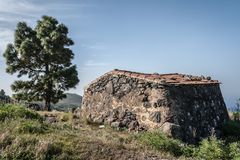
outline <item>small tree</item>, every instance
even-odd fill
[[[236,121],[240,121],[240,98],[236,101],[236,105],[235,110],[233,114],[234,120]]]
[[[75,57],[69,46],[73,45],[73,41],[68,36],[68,28],[63,24],[59,24],[55,18],[47,16],[43,16],[41,20],[38,21],[36,27],[33,29],[24,22],[19,22],[15,31],[14,43],[7,46],[4,55],[7,65],[6,72],[10,74],[17,73],[17,77],[27,76],[27,80],[19,80],[14,82],[11,87],[14,92],[17,92],[13,96],[17,99],[32,101],[40,101],[45,100],[45,107],[50,110],[51,103],[57,103],[61,99],[67,97],[63,92],[76,86],[79,81],[76,66],[71,63],[71,60]]]
[[[5,103],[9,103],[11,100],[11,98],[7,95],[6,95],[4,90],[2,88],[0,91],[0,101],[3,106]]]
[[[5,97],[5,92],[2,88],[0,91],[0,98]]]

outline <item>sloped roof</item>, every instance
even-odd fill
[[[123,70],[114,69],[116,70],[111,71],[105,74],[120,75],[124,75],[132,78],[136,78],[145,80],[157,83],[172,84],[217,84],[221,83],[217,80],[212,80],[211,77],[197,76],[188,75],[184,74],[175,73],[165,74],[161,74],[155,73],[151,74],[135,72]]]

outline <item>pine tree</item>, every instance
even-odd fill
[[[14,92],[15,92],[14,97],[19,100],[36,101],[45,101],[45,107],[49,110],[51,110],[51,103],[57,103],[61,99],[66,97],[64,91],[74,88],[79,82],[76,66],[71,62],[74,57],[72,50],[68,47],[74,44],[72,40],[68,36],[68,28],[63,24],[59,24],[55,18],[47,16],[43,16],[41,20],[38,21],[36,27],[33,29],[24,22],[19,22],[16,27],[14,39],[14,43],[8,45],[4,53],[7,65],[6,72],[10,74],[17,73],[18,78],[23,77],[28,77],[23,80],[18,80],[13,83],[11,87]]]
[[[0,91],[0,97],[4,97],[5,96],[5,92],[2,88]]]

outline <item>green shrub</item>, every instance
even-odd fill
[[[225,123],[222,128],[222,131],[225,137],[233,136],[234,137],[240,137],[240,122],[236,121],[229,121]]]
[[[167,136],[160,132],[146,132],[139,135],[138,135],[137,139],[141,142],[149,145],[153,148],[157,150],[168,152],[176,156],[181,156],[184,152],[183,150],[184,146],[180,141],[170,138],[167,137]],[[186,149],[185,152],[188,152]]]
[[[236,160],[239,160],[240,158],[240,143],[239,142],[236,142],[229,144],[229,158]]]
[[[20,106],[11,105],[7,105],[5,106],[1,106],[0,109],[0,121],[5,121],[7,119],[15,119],[20,118],[36,120],[42,121],[43,119],[39,114],[33,111],[31,111],[25,108]]]
[[[8,115],[10,114],[6,111],[2,110],[0,110],[0,121],[5,121],[6,119],[11,117],[11,115]]]
[[[202,141],[201,141],[197,155],[198,158],[201,159],[207,160],[220,159],[224,159],[225,157],[225,149],[223,141],[219,140],[218,141],[216,137],[210,137],[209,139],[205,139]]]
[[[238,121],[239,123],[240,119],[240,112],[233,112],[233,119],[234,121]]]
[[[197,148],[193,145],[189,145],[185,144],[182,148],[182,152],[183,156],[188,157],[195,157],[197,153]]]
[[[32,120],[27,120],[29,121],[26,121],[20,124],[18,128],[18,131],[21,133],[26,133],[37,134],[41,134],[47,132],[48,128],[48,125],[35,120],[36,121]]]

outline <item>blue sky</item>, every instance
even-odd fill
[[[57,0],[48,1],[26,0],[0,0],[0,51],[2,55],[5,48],[6,44],[13,41],[13,32],[18,21],[25,21],[31,26],[35,26],[37,20],[43,15],[49,15],[54,17],[69,27],[69,36],[74,40],[75,44],[72,48],[75,54],[74,64],[77,64],[79,75],[81,81],[76,89],[70,90],[70,92],[74,92],[82,95],[84,87],[93,80],[104,73],[116,68],[151,73],[157,72],[164,73],[176,72],[197,75],[208,75],[222,82],[221,88],[226,102],[229,107],[233,106],[237,98],[240,97],[240,70],[240,1],[236,0],[150,0],[75,0],[67,0],[63,1]],[[0,88],[5,89],[8,94],[11,94],[10,85],[17,77],[5,74],[5,63],[2,57],[0,59]]]

